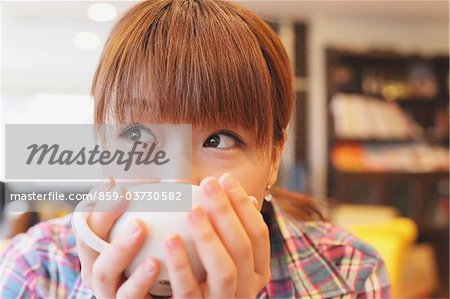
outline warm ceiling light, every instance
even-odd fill
[[[93,20],[99,22],[106,22],[114,20],[117,14],[116,9],[113,5],[105,3],[97,3],[90,5],[88,9],[88,17]]]
[[[100,44],[100,39],[98,35],[96,33],[92,32],[78,32],[74,37],[74,43],[77,48],[84,50],[89,50],[96,49]]]

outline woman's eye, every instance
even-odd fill
[[[239,142],[236,137],[230,135],[225,133],[217,133],[219,134],[214,134],[208,137],[204,144],[202,145],[205,147],[209,147],[223,149],[229,149],[237,146]]]
[[[149,144],[150,143],[154,143],[158,144],[160,140],[158,140],[150,129],[140,125],[133,125],[124,130],[120,135],[134,142],[138,141],[140,142]]]

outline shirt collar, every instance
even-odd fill
[[[324,298],[335,297],[353,293],[354,289],[348,284],[346,280],[340,273],[335,264],[322,254],[319,248],[313,240],[303,229],[303,223],[293,218],[282,210],[274,201],[270,202],[265,201],[263,205],[262,212],[265,221],[269,228],[271,237],[272,275],[272,281],[282,281],[287,279],[291,279],[295,289],[290,297],[295,297],[297,296],[315,298]],[[281,258],[285,261],[275,261]]]

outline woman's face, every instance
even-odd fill
[[[271,154],[261,155],[256,146],[253,133],[236,127],[229,127],[219,126],[204,128],[192,126],[192,168],[193,180],[198,185],[202,179],[208,176],[214,176],[218,178],[224,173],[227,172],[234,176],[250,196],[251,195],[255,196],[259,202],[259,207],[262,207],[262,201],[266,192],[265,189],[267,184],[273,183],[274,173],[278,171],[279,158],[280,154],[274,159],[270,159]]]
[[[257,198],[261,209],[266,190],[266,185],[275,183],[284,142],[277,148],[275,153],[271,152],[271,147],[262,150],[257,146],[254,132],[237,127],[216,124],[205,127],[192,125],[192,134],[191,159],[191,183],[198,185],[204,177],[212,176],[219,178],[227,172],[234,176],[248,194]],[[190,142],[190,137],[186,135],[186,131],[175,131],[166,129],[158,131],[166,146],[178,148],[175,152],[183,151],[186,142]],[[147,176],[149,172],[154,171],[144,164],[138,177]],[[137,135],[142,137],[146,134],[140,129],[142,125],[132,125],[141,133]],[[177,167],[176,160],[172,158],[171,167]],[[114,168],[106,170],[113,177]],[[118,169],[119,174],[123,174],[122,169]],[[180,170],[172,168],[175,172]],[[133,137],[126,134],[127,138]],[[136,122],[141,124],[146,122]]]

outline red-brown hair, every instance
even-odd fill
[[[187,123],[203,126],[213,123],[225,123],[253,131],[260,153],[270,153],[283,139],[283,131],[291,119],[294,105],[293,74],[288,56],[277,35],[262,19],[247,9],[228,1],[204,0],[153,0],[139,3],[128,11],[115,26],[104,48],[92,85],[92,94],[95,100],[95,122],[99,124],[108,123],[129,123],[133,119],[145,119],[150,122]],[[303,220],[322,215],[313,199],[275,187],[272,193],[280,204],[290,201],[285,207],[296,207],[291,213]]]

